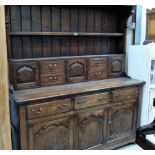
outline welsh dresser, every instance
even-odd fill
[[[135,132],[139,124],[141,93],[143,82],[127,77],[124,71],[125,57],[125,34],[127,26],[127,20],[130,15],[134,16],[135,6],[6,6],[6,13],[7,38],[8,46],[9,65],[10,85],[10,94],[11,106],[14,111],[14,115],[11,115],[12,124],[15,124],[16,135],[20,135],[16,142],[19,142],[18,149],[47,149],[51,150],[78,149],[114,149],[125,144],[130,143],[135,141]]]

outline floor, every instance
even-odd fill
[[[130,145],[126,145],[117,149],[118,150],[143,150],[141,147],[136,144],[128,144]]]

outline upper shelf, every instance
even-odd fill
[[[37,35],[41,36],[39,35],[52,36],[119,36],[117,37],[125,35],[122,33],[101,33],[85,32],[10,32],[9,35],[29,35],[33,36],[31,35],[37,36]]]

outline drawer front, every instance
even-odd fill
[[[90,58],[87,60],[88,64],[88,67],[93,67],[100,66],[106,68],[107,68],[107,57],[102,57],[104,58]]]
[[[65,73],[63,72],[55,74],[48,75],[50,74],[46,75],[41,75],[41,86],[47,86],[52,85],[61,84],[65,83]]]
[[[110,101],[110,98],[109,93],[99,93],[101,94],[87,95],[83,96],[79,96],[74,99],[74,109],[80,109],[84,108],[91,107],[99,105],[106,104]]]
[[[107,78],[107,69],[106,68],[104,69],[95,69],[97,70],[94,69],[88,70],[88,80],[94,80],[103,79]]]
[[[44,61],[40,62],[41,74],[45,74],[58,72],[60,70],[64,70],[65,64],[63,60],[61,61]]]
[[[112,92],[112,102],[114,102],[124,100],[137,98],[139,95],[139,88],[137,87],[133,87],[135,88],[126,88],[113,91]]]
[[[26,107],[27,111],[27,115],[28,119],[32,119],[45,116],[53,115],[61,113],[67,112],[72,110],[71,99],[65,99],[63,100],[59,100],[43,103],[32,105]]]

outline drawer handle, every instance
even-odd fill
[[[56,81],[57,79],[57,77],[55,75],[54,77],[50,77],[49,80],[52,81]]]
[[[137,91],[135,91],[131,93],[133,97],[136,97],[137,95]]]
[[[57,64],[49,64],[49,67],[52,68],[57,66]]]
[[[108,101],[107,100],[107,98],[101,98],[97,100],[100,102]]]
[[[49,64],[49,67],[52,68],[54,66],[51,64]]]
[[[40,114],[41,113],[43,109],[41,108],[37,109],[39,110],[33,109],[32,108],[32,112],[36,114]]]
[[[66,103],[62,106],[67,107],[69,105]]]
[[[80,104],[86,104],[87,100],[85,99],[83,100],[77,100],[77,103]]]
[[[101,61],[97,61],[96,64],[101,64],[103,62]]]
[[[96,76],[101,76],[101,72],[96,72]]]
[[[66,102],[65,104],[59,105],[56,107],[61,110],[62,110],[66,108],[67,106],[68,108],[68,104]]]
[[[108,122],[108,123],[110,126],[112,122],[111,121],[110,119]]]

